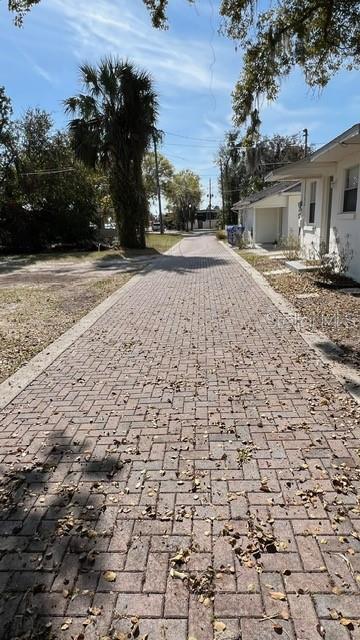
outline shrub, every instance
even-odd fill
[[[330,281],[345,275],[349,269],[350,264],[353,258],[354,253],[349,240],[350,236],[347,233],[345,244],[341,244],[339,235],[337,230],[334,226],[333,230],[337,247],[337,250],[333,250],[332,252],[328,252],[325,243],[321,242],[318,251],[312,244],[312,249],[319,262],[318,275],[325,281]]]
[[[280,238],[279,246],[288,260],[294,260],[299,259],[301,251],[301,246],[299,238],[294,235],[295,234],[290,233],[287,237]]]
[[[248,247],[249,247],[249,245],[248,238],[244,238],[245,234],[244,233],[240,235],[238,235],[237,242],[237,248],[240,249],[244,249]]]
[[[223,240],[227,238],[227,234],[226,234],[225,230],[221,229],[218,229],[216,232],[216,238],[219,240]]]

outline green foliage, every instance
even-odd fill
[[[156,170],[155,161],[155,153],[150,151],[145,154],[142,167],[144,183],[146,195],[149,200],[154,200],[157,196]],[[175,171],[171,162],[162,154],[158,153],[158,163],[159,177],[161,193],[166,196],[168,195],[171,183]]]
[[[296,136],[283,136],[276,134],[271,137],[258,137],[256,145],[250,146],[247,136],[242,137],[237,130],[226,133],[224,142],[219,149],[217,161],[218,165],[222,167],[225,215],[225,224],[237,224],[237,213],[233,212],[232,208],[234,204],[252,193],[259,191],[266,186],[265,177],[270,171],[284,164],[298,160],[304,156],[304,150]]]
[[[143,0],[144,3],[149,10],[151,14],[152,20],[155,27],[160,28],[164,28],[166,25],[166,11],[168,4],[168,0]]]
[[[239,133],[235,131],[226,132],[224,143],[220,146],[217,160],[222,172],[222,185],[219,187],[223,189],[224,203],[224,220],[225,224],[235,224],[237,221],[237,214],[232,211],[232,206],[241,199],[242,193],[248,190],[247,184],[249,181],[245,164],[243,151],[241,148],[241,141]]]
[[[360,60],[359,38],[360,16],[360,2],[353,0],[280,0],[267,8],[257,9],[255,0],[222,0],[221,13],[226,21],[227,34],[241,44],[244,50],[243,70],[233,95],[236,125],[241,125],[249,121],[249,134],[253,135],[259,126],[258,101],[261,96],[272,102],[278,95],[282,78],[288,76],[292,69],[297,66],[303,70],[306,82],[311,87],[325,87],[331,78],[341,67],[350,68],[359,66]]]
[[[286,237],[281,238],[279,243],[279,247],[283,252],[287,260],[296,260],[300,258],[301,250],[301,245],[299,237],[293,234],[290,234]]]
[[[23,22],[24,16],[37,4],[39,4],[40,0],[8,0],[8,7],[9,11],[15,13],[15,23],[17,26],[21,26]]]
[[[190,223],[192,229],[195,218],[196,211],[200,204],[202,196],[200,177],[189,170],[182,170],[174,175],[168,187],[167,198],[169,211],[173,212],[175,220],[174,221],[178,229],[183,230],[187,230]]]
[[[2,132],[7,131],[7,135],[0,145],[0,244],[3,249],[24,251],[44,249],[52,244],[79,244],[91,241],[98,219],[98,200],[91,172],[75,160],[68,134],[60,133],[53,133],[53,124],[50,116],[45,112],[38,109],[28,110],[20,121],[14,123],[10,119],[12,113],[7,102],[7,122],[2,108]]]
[[[303,71],[306,83],[311,87],[323,88],[340,68],[350,69],[360,67],[359,31],[360,27],[360,0],[281,0],[260,3],[256,0],[222,0],[220,4],[220,14],[224,20],[224,30],[228,36],[235,40],[243,52],[242,72],[233,94],[233,101],[236,125],[240,126],[248,122],[248,136],[253,141],[260,124],[259,111],[259,100],[264,97],[271,101],[275,100],[279,92],[281,80],[287,76],[294,67],[300,67]],[[167,0],[142,0],[151,12],[154,26],[163,27],[166,21]]]
[[[5,186],[5,181],[8,177],[10,169],[15,157],[15,134],[12,121],[12,108],[11,101],[5,92],[5,88],[0,86],[0,198]]]
[[[339,233],[336,227],[334,227],[333,231],[336,247],[336,251],[334,248],[330,253],[325,244],[321,241],[319,249],[316,249],[314,243],[312,248],[313,258],[319,263],[318,274],[325,282],[332,282],[342,278],[348,271],[354,255],[354,251],[350,242],[350,234],[346,235],[345,243],[341,242]]]
[[[136,248],[145,246],[145,225],[148,218],[148,208],[142,172],[143,159],[155,133],[158,105],[151,78],[147,73],[139,70],[131,63],[114,58],[104,58],[96,67],[85,64],[80,69],[84,92],[65,101],[66,112],[74,116],[70,123],[70,130],[76,154],[86,165],[109,172],[110,190],[121,243],[125,247]]]

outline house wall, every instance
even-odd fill
[[[314,257],[319,250],[320,246],[321,213],[323,205],[323,183],[325,182],[325,178],[319,179],[307,179],[302,182],[302,204],[301,227],[301,236],[303,248],[306,257]],[[316,181],[316,194],[315,217],[314,225],[309,223],[311,183]]]
[[[239,213],[238,224],[242,223],[244,226],[244,230],[250,234],[253,239],[254,235],[254,208],[246,208],[248,209],[244,209]]]
[[[339,252],[339,247],[344,247],[349,243],[350,251],[354,253],[350,263],[348,275],[360,282],[360,183],[358,189],[357,209],[355,213],[343,213],[343,205],[345,178],[346,169],[359,164],[359,177],[360,175],[360,153],[358,149],[340,162],[336,163],[335,168],[323,173],[322,177],[317,179],[317,190],[314,226],[308,223],[310,196],[310,187],[311,179],[304,180],[302,186],[302,228],[301,235],[305,256],[309,257],[320,248],[320,244],[326,237],[326,217],[328,213],[329,182],[330,174],[333,178],[333,191],[330,224],[329,252]]]
[[[288,214],[288,210],[286,207],[281,209],[281,219],[280,232],[281,238],[287,238],[289,234],[289,225]]]
[[[345,250],[349,246],[353,256],[349,265],[349,270],[348,275],[358,282],[360,283],[360,214],[358,210],[356,218],[343,220],[339,214],[334,221],[337,234],[334,231],[334,227],[331,228],[330,233],[330,252],[339,251],[338,242]]]
[[[299,226],[299,203],[301,199],[300,194],[292,194],[288,196],[288,203],[286,219],[287,219],[287,232],[285,238],[291,235],[298,238]],[[286,208],[284,211],[286,215]]]

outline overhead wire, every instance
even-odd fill
[[[23,172],[19,175],[25,176],[36,175],[47,175],[65,173],[71,172],[75,171],[75,168],[62,168],[64,169],[48,170],[41,170],[30,172]]]

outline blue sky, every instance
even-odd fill
[[[39,106],[51,112],[58,127],[66,124],[61,100],[79,91],[78,68],[82,61],[96,62],[102,55],[110,53],[129,58],[152,73],[160,102],[160,126],[167,134],[162,149],[177,169],[189,168],[200,174],[204,187],[204,205],[208,191],[208,179],[212,178],[215,204],[220,204],[217,186],[217,170],[214,164],[214,157],[224,132],[231,127],[231,92],[241,69],[241,51],[236,51],[234,43],[219,35],[218,0],[199,0],[191,7],[184,0],[170,0],[169,31],[155,31],[141,0],[43,0],[26,18],[23,29],[16,29],[3,1],[0,10],[0,30],[1,73],[0,80],[13,102],[15,112],[18,116],[29,106]],[[320,145],[360,120],[360,85],[358,72],[341,72],[321,94],[313,93],[305,86],[300,71],[296,72],[284,83],[278,103],[262,107],[263,133],[295,134],[307,126],[310,132],[310,142]]]

